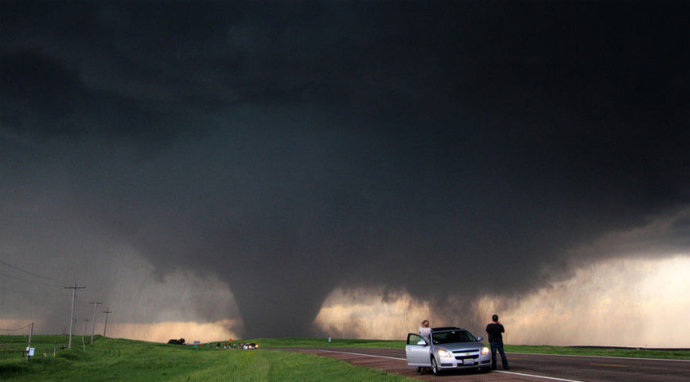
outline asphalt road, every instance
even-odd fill
[[[489,372],[460,371],[436,377],[430,373],[418,374],[415,367],[407,367],[404,349],[363,349],[341,348],[317,349],[292,348],[287,350],[309,353],[344,360],[355,365],[381,369],[385,371],[423,380],[436,381],[660,381],[690,381],[690,361],[682,360],[633,359],[629,358],[547,355],[507,353],[511,368],[508,372],[500,370],[500,361],[498,370]]]

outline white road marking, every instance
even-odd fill
[[[538,375],[513,372],[506,371],[494,370],[494,372],[509,374],[528,377],[545,379],[550,380],[568,382],[583,382],[576,380],[566,379],[544,376]],[[406,358],[402,358],[386,356],[374,355],[361,353],[340,351],[327,350],[319,349],[319,351],[330,352],[334,353],[349,354],[370,357],[390,359],[403,361],[407,362]]]
[[[317,349],[320,351],[336,353],[349,354],[364,356],[382,358],[391,359],[396,360],[407,361],[406,358],[401,358],[386,356],[375,355],[360,353],[351,352],[337,351],[329,350]]]
[[[690,362],[690,360],[676,359],[650,358],[627,357],[607,356],[599,356],[577,355],[555,354],[533,353],[524,353],[506,352],[506,354],[525,355],[551,356],[564,357],[571,357],[594,358],[619,359],[632,360],[662,361],[683,362]]]
[[[492,372],[495,372],[514,375],[521,376],[551,380],[569,382],[581,382],[583,381],[567,379],[537,375],[521,373],[505,371],[501,370],[495,370]]]

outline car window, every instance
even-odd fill
[[[456,343],[459,342],[474,342],[478,340],[469,332],[465,330],[458,330],[456,331],[448,331],[438,332],[432,333],[432,339],[434,344]]]
[[[407,345],[427,345],[426,341],[419,335],[411,333],[409,333],[407,341]]]

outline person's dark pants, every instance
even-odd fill
[[[492,354],[491,363],[491,365],[492,369],[496,369],[496,351],[498,350],[501,356],[503,369],[509,369],[509,367],[507,359],[504,351],[503,344],[502,342],[490,342],[490,346]]]

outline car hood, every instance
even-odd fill
[[[436,346],[436,348],[441,348],[445,349],[449,351],[472,350],[480,349],[486,345],[480,342],[462,342],[460,343],[448,343]]]

